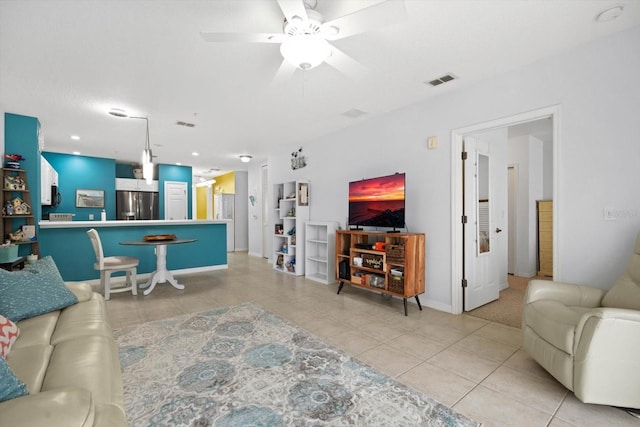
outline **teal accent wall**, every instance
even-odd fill
[[[116,163],[115,166],[115,174],[116,178],[125,178],[134,179],[133,171],[131,165],[131,163]]]
[[[105,256],[124,255],[137,257],[140,261],[137,271],[140,274],[153,272],[157,266],[153,246],[134,246],[120,245],[120,241],[133,240],[141,240],[145,234],[175,234],[179,238],[197,238],[197,242],[167,246],[167,269],[173,270],[212,266],[227,266],[226,239],[226,224],[201,224],[195,223],[187,225],[152,225],[115,227],[110,225],[101,227],[99,222],[86,227],[68,228],[41,228],[41,256],[51,255],[65,281],[76,281],[98,279],[100,274],[92,268],[96,258],[86,231],[93,227],[99,232]]]
[[[160,212],[159,219],[164,219],[164,205],[165,201],[164,196],[164,185],[165,181],[186,182],[187,188],[188,218],[193,218],[192,207],[192,168],[189,166],[180,166],[176,165],[158,164],[159,190],[159,210]]]
[[[105,209],[108,221],[116,219],[115,194],[115,176],[116,167],[115,160],[102,158],[72,155],[48,152],[41,153],[58,173],[59,177],[59,185],[58,190],[62,197],[62,201],[60,205],[53,207],[42,206],[43,213],[75,213],[74,220],[89,220],[89,214],[93,214],[95,220],[99,220],[102,208],[77,208],[75,203],[76,189],[105,190]]]
[[[37,118],[9,113],[5,113],[4,124],[5,150],[5,154],[21,154],[26,160],[21,161],[21,169],[26,171],[28,185],[36,227],[36,236],[39,236],[37,225],[41,217],[40,202],[41,198],[40,187],[40,157],[38,139],[40,124]],[[10,231],[16,231],[22,224],[26,224],[26,220],[20,219],[14,219],[12,225],[13,230],[4,230],[5,235]],[[20,245],[19,252],[20,256],[31,254],[31,245]],[[4,157],[3,160],[2,166],[4,166]]]

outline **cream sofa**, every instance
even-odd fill
[[[550,281],[530,281],[524,299],[522,329],[525,349],[537,362],[567,388],[573,391],[577,398],[586,403],[604,404],[628,408],[640,408],[640,232],[636,238],[634,251],[624,273],[609,291],[584,286]]]
[[[112,427],[127,426],[123,405],[123,389],[118,350],[107,315],[105,302],[102,296],[93,292],[87,283],[66,283],[67,287],[77,296],[79,302],[64,309],[55,311],[18,322],[20,334],[7,357],[7,362],[12,371],[27,387],[30,394],[0,403],[0,427],[108,426]]]

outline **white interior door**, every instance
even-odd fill
[[[464,310],[468,311],[499,298],[501,264],[506,264],[502,259],[503,253],[501,233],[506,224],[502,225],[505,215],[506,193],[496,188],[497,172],[500,161],[495,161],[490,152],[490,143],[472,137],[465,137],[463,142],[467,158],[464,163],[464,214],[467,218],[464,233],[464,274],[466,281]],[[506,174],[506,165],[503,166]]]
[[[187,182],[179,182],[165,181],[164,186],[165,203],[164,204],[164,218],[168,220],[186,220],[188,213],[187,186]]]

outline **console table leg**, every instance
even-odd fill
[[[407,305],[407,299],[405,298],[403,298],[404,306],[404,310],[405,316],[408,316]]]
[[[415,298],[418,306],[420,310],[421,312],[422,310],[422,308],[418,295],[416,295]]]
[[[344,285],[344,282],[342,281],[340,281],[337,293],[338,295],[342,289]]]

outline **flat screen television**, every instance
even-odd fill
[[[349,183],[349,211],[348,222],[350,226],[362,226],[400,228],[405,228],[405,173],[397,173],[392,175],[354,181]]]

